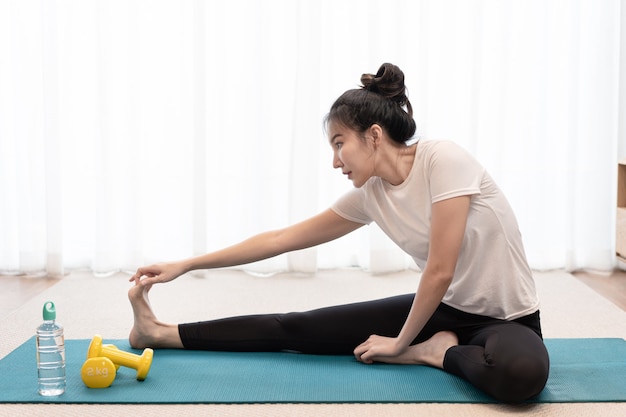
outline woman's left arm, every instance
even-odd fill
[[[453,278],[460,249],[463,241],[470,204],[471,196],[467,195],[436,202],[432,205],[430,241],[427,262],[421,277],[414,301],[408,316],[398,336],[394,338],[390,338],[373,335],[366,341],[354,350],[355,357],[360,361],[366,363],[385,360],[402,354],[417,336],[437,308],[446,292]]]

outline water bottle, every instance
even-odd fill
[[[45,396],[55,396],[63,394],[66,386],[65,359],[64,340],[63,327],[58,323],[56,323],[56,312],[54,302],[49,301],[44,304],[43,311],[43,322],[36,330],[37,359],[38,373],[38,390],[40,395]]]

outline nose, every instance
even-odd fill
[[[338,169],[336,168],[340,168],[344,165],[343,164],[337,154],[338,153],[334,153],[333,160],[333,168]]]

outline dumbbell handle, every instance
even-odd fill
[[[121,350],[117,349],[113,349],[103,344],[101,351],[101,355],[110,359],[115,363],[126,367],[133,368],[137,368],[138,361],[142,356]]]

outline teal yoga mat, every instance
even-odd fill
[[[369,365],[359,364],[352,356],[323,356],[286,353],[245,353],[155,350],[152,366],[145,381],[140,382],[135,379],[136,371],[121,367],[112,386],[104,389],[90,389],[83,384],[80,374],[90,340],[66,340],[67,391],[62,396],[47,398],[37,395],[35,342],[33,337],[0,361],[0,403],[115,403],[119,404],[150,403],[409,403],[429,402],[450,403],[489,403],[494,401],[461,379],[430,367],[380,364]],[[551,357],[551,369],[548,383],[542,394],[532,402],[597,402],[626,401],[626,342],[622,339],[547,339],[546,343]],[[126,341],[104,340],[123,350],[140,353],[131,349]]]

